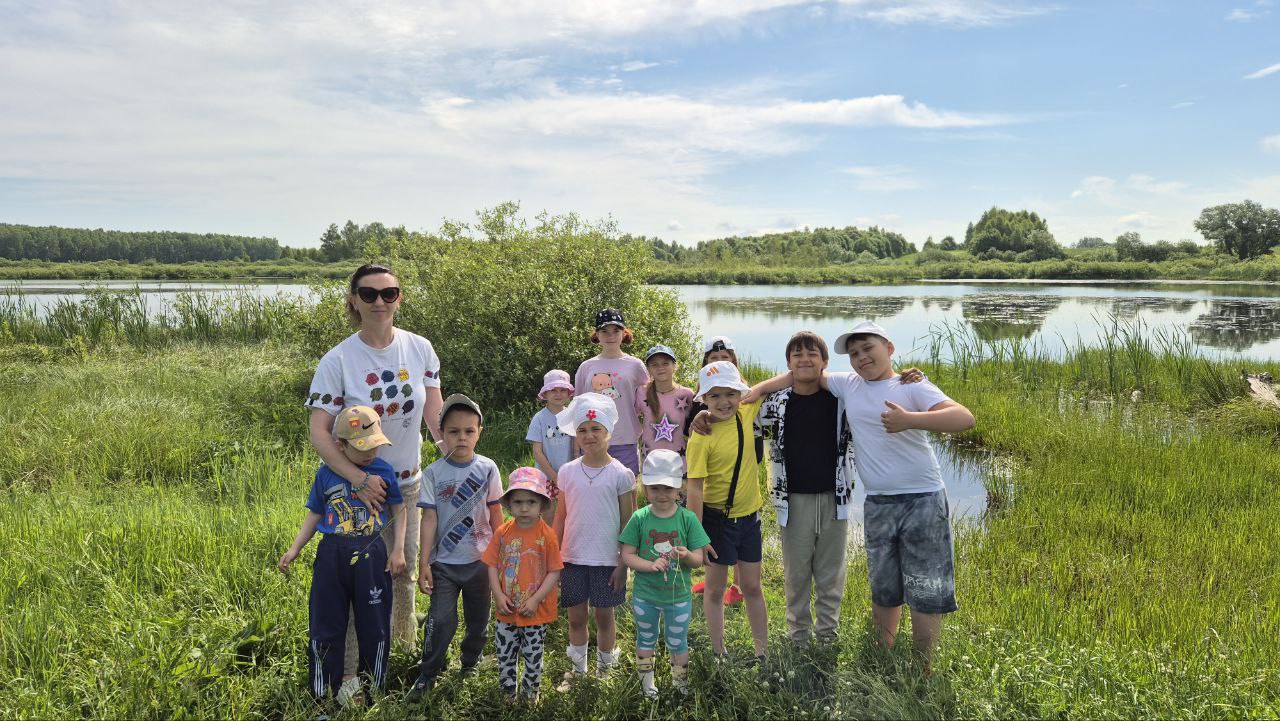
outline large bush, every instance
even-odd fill
[[[533,399],[546,370],[559,367],[572,374],[581,362],[598,352],[590,341],[595,313],[608,305],[622,310],[636,336],[629,350],[637,356],[654,343],[670,344],[686,367],[696,363],[694,332],[685,307],[672,292],[644,286],[651,259],[647,243],[621,239],[612,222],[587,223],[575,215],[540,215],[533,224],[520,217],[518,204],[508,203],[477,213],[476,223],[445,222],[437,234],[402,232],[371,241],[366,247],[367,257],[389,263],[396,270],[405,294],[396,325],[429,338],[441,359],[444,393],[465,392],[490,409]],[[343,287],[326,287],[316,323],[304,331],[312,350],[319,354],[350,332],[341,325]]]

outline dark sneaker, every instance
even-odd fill
[[[425,677],[420,675],[406,695],[404,700],[409,703],[423,703],[435,686],[436,680],[434,677]]]

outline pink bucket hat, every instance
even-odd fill
[[[545,400],[545,395],[548,391],[559,388],[568,390],[572,396],[574,391],[574,387],[567,372],[563,370],[553,369],[544,374],[544,383],[538,394],[538,400]]]
[[[502,497],[502,501],[506,502],[509,494],[516,490],[525,490],[541,496],[551,502],[552,496],[548,488],[548,479],[541,471],[533,467],[519,467],[510,473],[508,486]]]

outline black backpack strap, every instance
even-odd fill
[[[735,418],[737,426],[737,454],[735,460],[733,473],[724,512],[728,520],[735,494],[740,472],[744,447],[744,432],[743,423],[740,416],[735,411]]]

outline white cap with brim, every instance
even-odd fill
[[[618,419],[618,411],[613,399],[598,393],[591,392],[576,396],[565,409],[555,416],[560,430],[567,435],[576,436],[576,430],[583,422],[592,421],[602,424],[611,435]]]
[[[751,389],[742,379],[738,367],[730,361],[717,361],[704,366],[699,373],[699,387],[695,400],[701,401],[704,395],[714,388],[727,388],[746,392]]]
[[[735,350],[733,343],[730,338],[721,335],[708,338],[705,342],[703,348],[704,355],[716,350],[725,351],[731,351]]]
[[[684,459],[677,452],[665,449],[657,449],[649,453],[644,460],[641,479],[644,486],[666,486],[677,489],[682,487],[685,470]]]
[[[883,338],[887,341],[891,342],[886,330],[872,321],[864,321],[855,325],[850,331],[843,334],[838,337],[833,345],[834,352],[845,355],[848,351],[846,346],[849,339],[858,335],[875,335]]]

